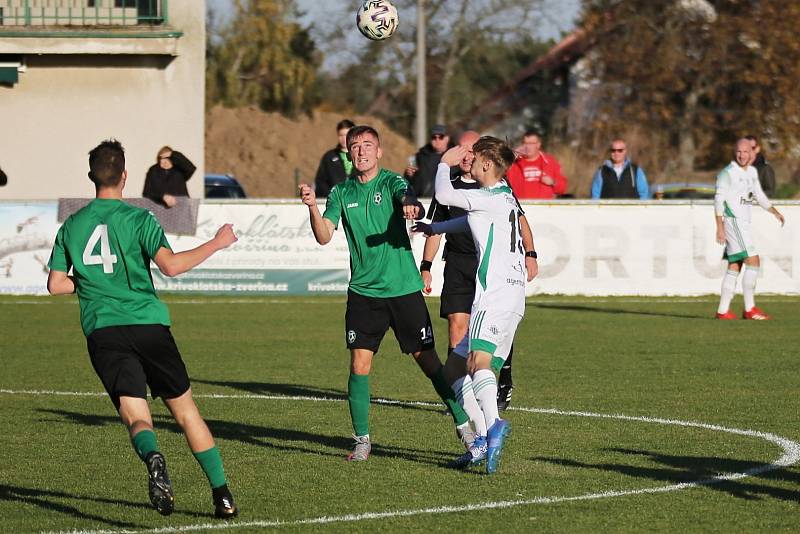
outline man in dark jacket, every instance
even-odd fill
[[[147,173],[142,196],[164,205],[168,208],[175,206],[177,197],[190,197],[186,184],[196,170],[195,165],[181,153],[168,146],[164,146],[158,151],[156,164],[150,167]]]
[[[322,157],[319,164],[315,179],[315,193],[316,197],[327,197],[333,187],[337,184],[345,181],[351,174],[353,170],[353,165],[346,147],[346,139],[348,131],[354,126],[353,122],[347,119],[342,119],[336,126],[338,141],[337,146],[325,153]]]
[[[429,198],[433,197],[436,171],[442,155],[447,149],[451,148],[450,138],[444,125],[438,124],[430,129],[431,139],[429,143],[420,148],[415,157],[415,164],[406,168],[404,176],[410,183],[417,196]]]
[[[770,198],[774,197],[776,189],[776,179],[774,170],[765,158],[763,154],[757,137],[753,135],[749,135],[744,137],[751,142],[753,157],[750,164],[757,169],[758,176],[761,187],[766,196]]]
[[[591,186],[591,199],[635,199],[646,200],[650,198],[648,182],[644,170],[629,159],[625,141],[619,138],[612,141],[609,151],[611,157],[602,164],[594,175]]]

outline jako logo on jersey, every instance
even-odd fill
[[[351,344],[355,342],[356,338],[356,334],[354,330],[349,330],[347,333],[347,339],[349,344]]]
[[[346,208],[354,208],[359,206],[360,205],[356,202],[357,203],[351,203],[347,204]]]
[[[373,198],[373,202],[377,205],[380,205],[382,201],[382,196],[381,192],[376,192]]]

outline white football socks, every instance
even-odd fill
[[[490,428],[499,417],[499,411],[497,405],[497,384],[494,372],[489,369],[480,369],[474,373],[472,377],[474,394],[481,409],[484,415],[486,428]]]
[[[718,313],[723,314],[729,311],[730,305],[735,293],[736,283],[739,272],[729,269],[723,278],[721,290],[720,301],[718,309]]]
[[[487,429],[483,413],[475,396],[472,379],[468,374],[454,381],[452,386],[458,402],[464,410],[470,419],[478,436],[487,436]]]
[[[744,307],[745,311],[750,311],[755,305],[754,299],[756,283],[759,272],[759,267],[744,266],[744,271],[742,283],[744,302]]]

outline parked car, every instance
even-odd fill
[[[669,183],[667,184],[656,184],[654,187],[654,198],[658,199],[660,194],[663,199],[669,200],[678,199],[713,199],[715,194],[715,184],[705,183]]]
[[[205,189],[205,198],[210,199],[225,199],[246,198],[246,194],[242,186],[233,176],[225,174],[206,174],[204,179]]]

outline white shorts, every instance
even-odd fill
[[[482,351],[491,354],[493,363],[497,360],[504,362],[511,350],[516,330],[522,318],[519,314],[508,311],[499,311],[479,310],[472,313],[470,318],[469,329],[465,336],[454,350],[460,356],[466,358],[471,351]]]
[[[745,258],[758,255],[754,242],[751,229],[751,223],[732,217],[724,217],[723,222],[726,241],[725,250],[723,258],[729,262],[733,263],[744,260]]]

